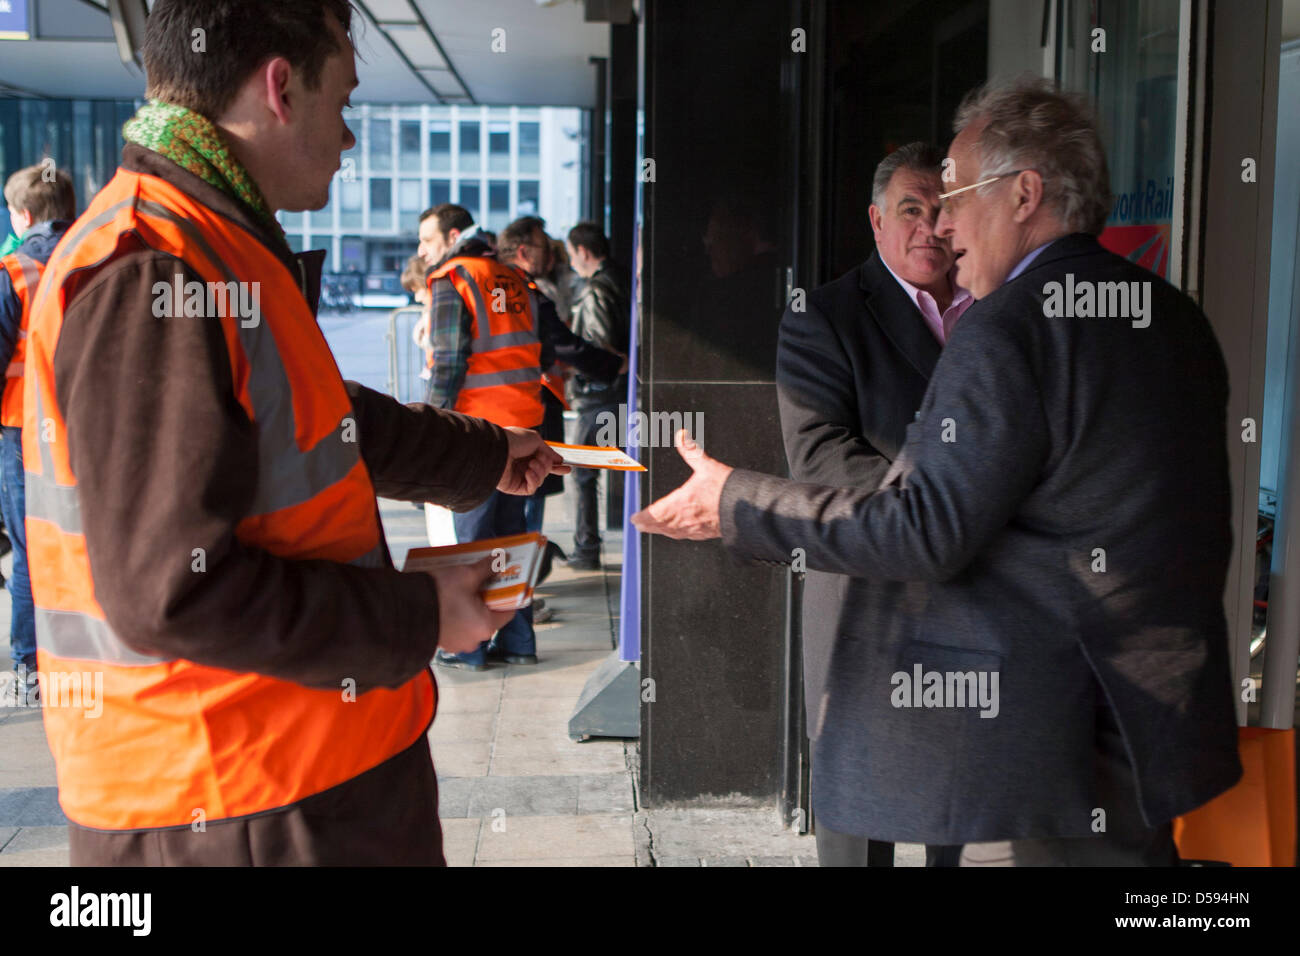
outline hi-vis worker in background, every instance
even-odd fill
[[[150,102],[126,125],[122,166],[56,248],[36,297],[26,355],[23,444],[27,474],[28,537],[40,670],[53,681],[89,671],[104,673],[100,717],[47,703],[44,714],[75,864],[443,864],[435,775],[426,738],[437,700],[429,661],[437,648],[474,649],[511,616],[489,611],[477,594],[489,564],[426,575],[396,573],[384,542],[375,495],[471,508],[496,492],[525,496],[562,464],[536,434],[421,405],[408,406],[341,378],[314,317],[322,254],[293,255],[272,214],[324,207],[341,152],[356,143],[341,114],[357,81],[348,0],[158,0],[150,16],[143,50]],[[209,52],[194,55],[194,30],[204,29]]]
[[[26,345],[31,308],[45,264],[76,214],[76,197],[71,177],[48,161],[17,171],[5,182],[4,193],[13,232],[22,239],[16,251],[0,259],[0,368],[6,369],[0,406],[0,508],[13,548],[13,570],[8,582],[11,599],[10,647],[14,673],[12,686],[0,690],[9,693],[19,707],[39,700],[35,624],[28,570],[25,524],[25,486],[21,431],[23,423],[23,381]]]
[[[499,260],[467,210],[454,204],[440,204],[421,214],[419,255],[431,266],[427,279],[430,294],[427,314],[433,354],[428,404],[480,417],[502,426],[538,427],[543,423],[542,371],[559,359],[598,379],[613,380],[626,366],[625,358],[575,336],[557,316],[553,305],[522,270]],[[522,665],[537,663],[532,605],[518,611],[490,642],[457,655],[440,648],[436,663],[481,671],[489,658]],[[526,500],[496,493],[475,508],[453,516],[457,541],[466,542],[527,532]]]

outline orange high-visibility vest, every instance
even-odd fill
[[[161,179],[120,169],[55,250],[33,308],[27,348],[23,441],[27,479],[27,534],[47,737],[55,761],[61,806],[69,819],[82,826],[113,831],[182,826],[273,811],[341,784],[391,758],[421,738],[433,718],[436,688],[427,669],[397,689],[377,688],[345,700],[344,689],[314,689],[250,672],[238,672],[142,653],[121,640],[98,601],[81,520],[81,499],[56,388],[54,361],[66,309],[96,270],[141,243],[180,261],[207,283],[259,282],[263,312],[254,323],[237,314],[204,319],[221,322],[237,399],[258,433],[257,493],[254,505],[233,531],[240,542],[288,559],[322,559],[368,567],[387,566],[374,489],[348,426],[353,409],[335,362],[293,274],[260,242],[239,227]],[[93,720],[68,693],[102,672],[101,714]],[[240,627],[239,608],[230,608],[230,627]]]
[[[435,280],[447,277],[473,315],[471,352],[465,377],[453,410],[481,418],[502,426],[537,427],[542,421],[540,347],[537,324],[538,312],[534,286],[515,269],[489,257],[454,257],[428,276],[430,290]]]
[[[0,425],[22,428],[23,418],[22,404],[23,378],[27,331],[29,326],[31,307],[40,278],[44,270],[44,265],[31,257],[20,253],[15,253],[0,259],[0,267],[8,273],[13,289],[21,304],[21,322],[15,347],[5,374],[5,382],[0,403]]]

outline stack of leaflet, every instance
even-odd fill
[[[538,533],[527,533],[447,546],[412,549],[408,554],[403,568],[404,572],[428,572],[449,566],[473,564],[490,558],[493,574],[481,592],[488,607],[494,610],[512,610],[530,606],[547,542],[546,537]]]

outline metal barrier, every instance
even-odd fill
[[[390,314],[386,337],[389,357],[387,391],[402,403],[421,402],[426,400],[426,382],[418,376],[424,366],[424,352],[412,339],[412,330],[423,314],[423,306],[413,305],[394,309]]]

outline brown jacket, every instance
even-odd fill
[[[124,633],[149,633],[153,652],[318,687],[338,688],[344,678],[356,679],[358,691],[402,684],[429,664],[438,641],[438,598],[432,578],[326,561],[287,560],[238,542],[233,531],[253,502],[257,443],[254,428],[236,399],[222,330],[216,321],[154,318],[154,284],[174,282],[176,262],[142,244],[95,274],[68,306],[54,360],[58,402],[68,427],[69,455],[81,489],[84,529],[99,601],[109,619]],[[362,454],[378,495],[404,500],[431,501],[458,509],[472,508],[491,494],[505,467],[507,444],[503,431],[487,422],[421,405],[407,405],[348,381]],[[296,255],[258,224],[247,207],[154,152],[128,145],[122,156],[125,168],[160,177],[248,231],[290,267],[313,309],[319,298],[320,253]],[[372,771],[327,793],[351,805],[418,799],[437,831],[428,788],[406,791]],[[327,824],[289,830],[267,841],[282,848],[259,862],[310,862],[337,836]],[[149,862],[120,852],[130,834],[94,834],[74,826],[74,864]],[[157,542],[181,540],[206,554],[206,574],[194,575]],[[241,825],[231,821],[208,825],[207,842],[216,845],[212,830]],[[148,500],[148,510],[122,508],[129,500]],[[183,842],[191,834],[187,828],[168,835]],[[377,847],[372,862],[383,862],[383,847]],[[409,751],[380,766],[412,758]],[[186,281],[202,278],[182,267]]]

